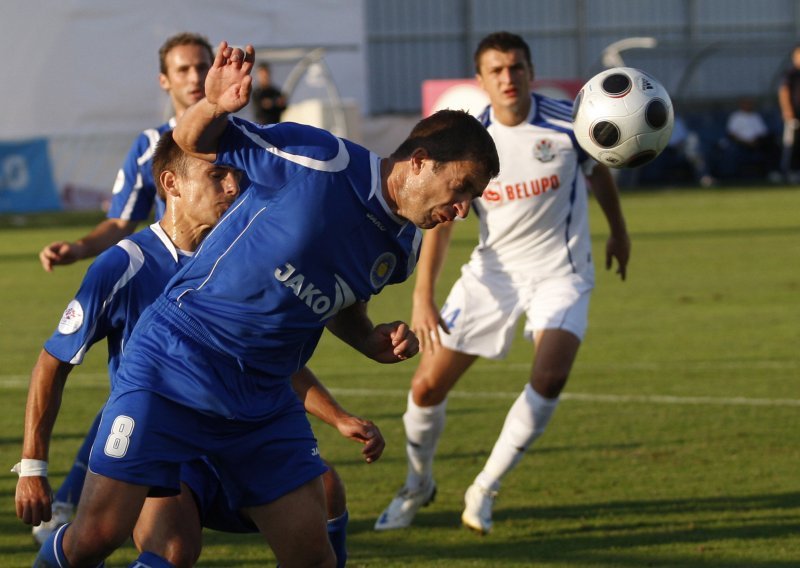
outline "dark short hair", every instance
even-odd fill
[[[396,159],[406,159],[418,148],[424,148],[432,159],[438,162],[465,160],[473,161],[481,164],[489,178],[495,178],[499,172],[499,159],[494,141],[482,124],[467,112],[459,110],[441,110],[419,121],[405,140],[391,156]]]
[[[161,137],[156,146],[152,161],[152,167],[154,179],[159,197],[163,200],[166,200],[166,191],[162,186],[160,180],[160,175],[165,171],[171,171],[176,174],[182,176],[187,173],[188,164],[187,160],[188,156],[177,144],[174,139],[172,130],[167,130]]]
[[[257,65],[257,69],[263,69],[269,72],[270,72],[271,68],[270,64],[268,62],[264,61],[260,61]]]
[[[474,55],[474,62],[476,73],[480,74],[480,60],[483,54],[489,50],[495,50],[505,53],[517,49],[521,50],[524,54],[529,67],[533,69],[530,49],[528,45],[521,36],[505,31],[500,31],[488,35],[482,39],[478,45]]]
[[[205,48],[208,53],[210,62],[213,62],[214,58],[213,48],[206,37],[199,34],[187,32],[182,32],[168,38],[162,45],[159,50],[159,58],[160,72],[166,75],[167,72],[166,59],[167,54],[174,48],[178,46],[189,45],[196,45]]]

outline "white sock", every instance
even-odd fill
[[[407,441],[406,447],[408,460],[408,471],[406,483],[406,487],[415,489],[427,483],[432,477],[432,469],[435,452],[446,421],[446,407],[447,399],[437,405],[429,407],[419,407],[413,400],[412,392],[410,391],[408,397],[407,409],[403,416],[403,419]]]
[[[503,428],[487,461],[482,472],[477,477],[475,482],[486,490],[497,491],[504,476],[516,466],[529,446],[543,433],[553,414],[559,402],[559,398],[547,399],[536,393],[528,383],[507,414]]]

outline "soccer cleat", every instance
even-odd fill
[[[462,514],[462,522],[467,528],[487,535],[492,529],[492,508],[498,491],[493,491],[487,490],[474,483],[468,489],[465,494],[465,508]]]
[[[379,517],[375,524],[374,529],[378,531],[405,528],[410,526],[418,510],[434,501],[437,491],[435,482],[431,479],[428,483],[413,491],[404,485],[388,506]]]
[[[35,541],[40,545],[49,537],[51,533],[70,521],[75,507],[70,503],[55,501],[52,505],[52,515],[50,521],[43,522],[32,528],[32,534]]]

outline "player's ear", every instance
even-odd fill
[[[173,171],[165,170],[161,172],[159,179],[159,183],[166,193],[174,197],[178,197],[180,193],[177,187],[177,177]]]
[[[169,91],[170,87],[170,82],[168,78],[165,74],[161,73],[159,75],[159,84],[161,88],[165,91]]]
[[[412,171],[417,176],[422,170],[424,161],[429,160],[430,156],[428,152],[425,148],[419,147],[412,152],[410,159],[410,163]]]

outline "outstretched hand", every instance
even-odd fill
[[[219,44],[215,58],[207,75],[205,85],[205,91],[208,102],[216,106],[219,112],[231,113],[239,111],[249,103],[252,84],[252,79],[250,75],[255,59],[255,52],[253,46],[248,44],[244,49],[237,47],[231,47],[224,41]]]

